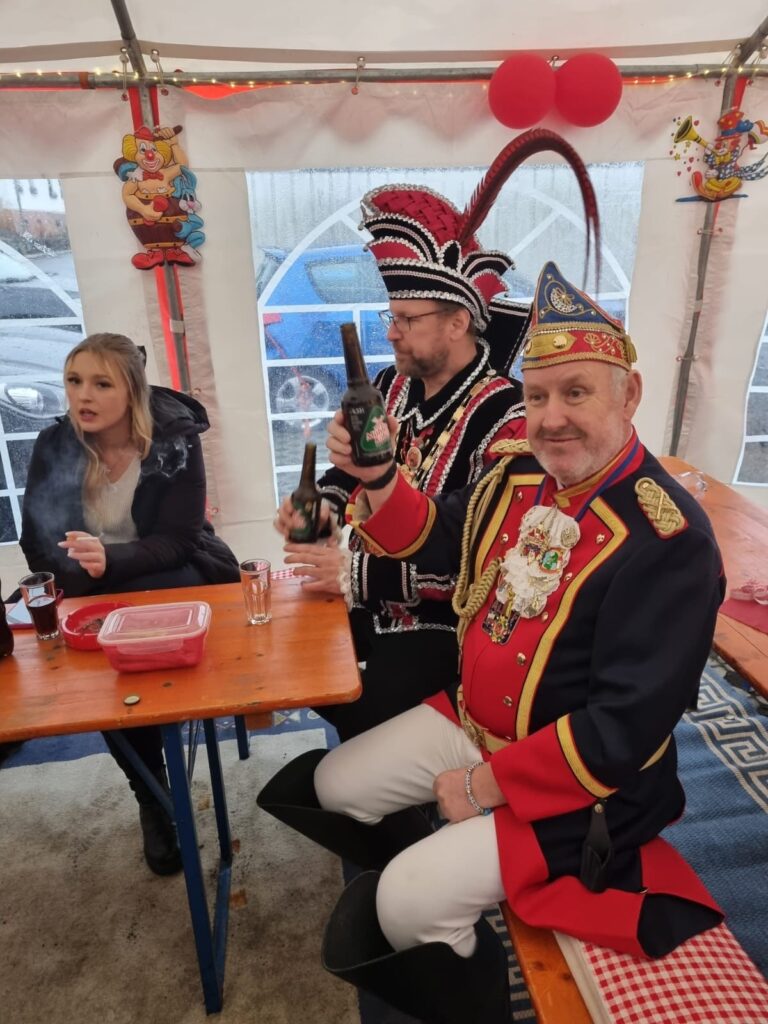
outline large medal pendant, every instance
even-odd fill
[[[503,603],[495,598],[490,606],[482,625],[483,630],[489,635],[492,642],[498,644],[503,644],[507,643],[519,617],[511,608],[511,602]]]
[[[415,445],[411,445],[406,452],[404,460],[405,465],[413,472],[419,469],[423,460],[421,449]]]

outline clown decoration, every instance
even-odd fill
[[[671,150],[675,160],[684,160],[689,166],[693,164],[695,157],[686,155],[692,142],[702,146],[705,170],[692,170],[691,182],[699,198],[709,201],[717,201],[732,197],[738,198],[737,193],[743,182],[758,180],[768,175],[767,153],[758,161],[742,167],[739,163],[739,158],[745,149],[751,150],[757,145],[768,141],[768,125],[762,120],[750,121],[742,111],[733,109],[722,115],[717,122],[719,133],[713,142],[708,142],[696,131],[692,117],[688,116],[681,120],[673,138],[675,147],[683,145],[683,152]],[[686,197],[677,201],[686,201],[697,197]]]
[[[123,183],[122,196],[128,221],[143,249],[131,258],[135,268],[146,270],[164,264],[194,265],[201,258],[197,248],[204,242],[203,221],[197,213],[200,207],[195,194],[197,179],[186,165],[187,158],[178,140],[182,127],[158,127],[153,130],[143,125],[133,133],[123,136],[122,156],[114,162],[114,170]]]

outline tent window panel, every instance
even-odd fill
[[[487,168],[387,168],[309,169],[247,173],[254,261],[254,282],[259,309],[260,345],[274,454],[274,485],[277,499],[295,487],[305,438],[320,436],[320,452],[324,452],[325,420],[334,413],[345,384],[338,324],[346,320],[356,322],[372,375],[391,361],[391,350],[375,311],[385,307],[388,299],[372,256],[364,248],[365,237],[358,231],[361,195],[386,182],[428,186],[463,209]],[[510,294],[530,301],[543,263],[553,258],[565,274],[581,287],[584,270],[585,237],[582,201],[574,175],[565,165],[524,165],[507,182],[479,233],[483,247],[509,252],[517,267],[506,276]],[[590,172],[600,203],[603,261],[598,301],[625,322],[635,257],[643,177],[642,163],[591,165]],[[596,294],[593,267],[588,268],[587,290]]]
[[[0,499],[0,543],[16,543],[20,527],[20,508],[33,441],[38,432],[66,411],[62,374],[65,356],[83,336],[82,311],[66,222],[65,210],[58,181],[0,179],[0,467],[2,471],[2,495]]]
[[[0,496],[0,543],[6,544],[14,542],[17,538],[17,531],[15,519],[11,503],[10,498],[6,496]]]
[[[753,370],[746,397],[745,426],[742,450],[732,482],[768,486],[768,317],[766,317],[761,336],[758,342]]]
[[[759,348],[752,385],[755,386],[768,387],[768,341],[764,340]]]
[[[747,407],[746,430],[746,439],[758,436],[768,436],[768,392],[760,392],[752,390],[749,396]]]
[[[768,441],[745,442],[740,471],[736,482],[745,483],[768,485]]]

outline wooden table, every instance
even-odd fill
[[[116,673],[102,652],[81,652],[68,648],[62,640],[38,642],[32,630],[16,630],[14,655],[0,662],[0,742],[24,740],[44,736],[155,725],[162,728],[173,806],[150,776],[144,776],[176,821],[206,1008],[209,1013],[221,1010],[232,846],[214,718],[267,712],[275,709],[351,701],[360,695],[360,679],[346,611],[342,599],[308,594],[296,580],[278,580],[273,582],[271,623],[263,626],[246,626],[240,584],[112,595],[135,605],[200,600],[209,602],[213,614],[202,663],[192,668],[134,673]],[[213,928],[208,909],[182,739],[181,722],[203,719],[219,837],[220,863]],[[61,615],[94,601],[91,597],[63,601]],[[125,697],[137,695],[140,702],[126,706]]]
[[[732,488],[702,473],[708,487],[700,502],[710,519],[723,557],[729,592],[752,578],[768,583],[768,511],[744,498]],[[764,699],[768,699],[768,636],[721,613],[718,617],[713,646],[717,653],[740,673]],[[660,459],[669,473],[700,472],[680,459],[670,456]]]

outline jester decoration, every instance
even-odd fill
[[[703,148],[704,171],[694,170],[691,175],[691,183],[699,198],[709,201],[719,201],[736,195],[743,182],[758,180],[768,175],[767,153],[759,160],[745,166],[740,165],[739,159],[743,152],[768,141],[768,125],[762,120],[750,121],[741,110],[733,109],[722,115],[717,122],[719,133],[713,142],[707,142],[696,131],[690,114],[681,121],[673,137],[675,146],[684,144],[683,153],[674,153],[675,160],[686,159],[690,165],[694,162],[694,157],[685,157],[691,143],[696,143]],[[677,201],[689,201],[697,197],[685,197]]]
[[[123,137],[122,154],[112,167],[123,183],[122,196],[128,221],[142,248],[130,260],[137,269],[147,270],[163,264],[193,265],[201,259],[197,248],[204,242],[203,221],[196,212],[201,208],[195,193],[197,178],[186,165],[187,157],[178,140],[181,126],[150,128],[143,126]]]

